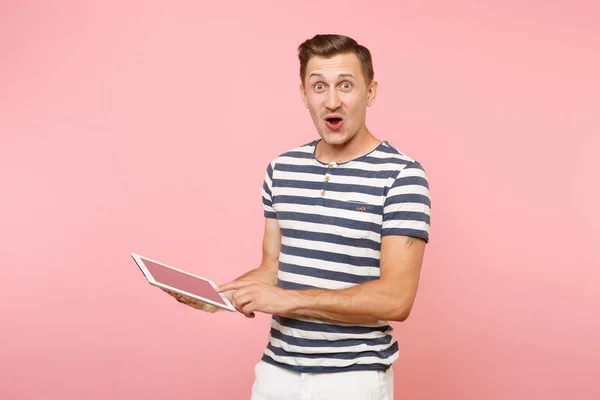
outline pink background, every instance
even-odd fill
[[[146,283],[128,253],[137,252],[224,282],[258,265],[263,222],[260,192],[265,167],[275,155],[317,137],[298,93],[296,45],[318,32],[349,34],[372,49],[380,92],[367,120],[373,132],[423,163],[429,175],[433,200],[432,230],[416,304],[408,321],[395,325],[402,355],[395,366],[397,399],[600,399],[600,306],[599,185],[600,115],[600,7],[596,1],[516,2],[447,1],[381,2],[302,1],[287,5],[274,1],[225,3],[64,1],[57,5],[22,1],[0,4],[0,389],[1,399],[166,399],[248,399],[255,365],[267,340],[269,316],[249,320],[230,313],[208,315],[183,306]]]

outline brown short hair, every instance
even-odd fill
[[[357,41],[347,36],[334,34],[317,34],[312,38],[305,41],[298,47],[298,56],[300,63],[300,74],[301,82],[304,82],[307,64],[312,56],[330,57],[345,53],[354,53],[360,60],[367,85],[370,85],[374,77],[374,73],[372,59],[370,51],[364,46],[357,43]]]

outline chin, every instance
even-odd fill
[[[321,137],[326,144],[331,145],[341,145],[346,143],[350,138],[350,136],[346,133],[340,133],[322,132]]]

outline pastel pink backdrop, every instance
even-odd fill
[[[351,35],[372,49],[380,89],[375,106],[369,110],[368,124],[374,133],[423,163],[429,174],[433,204],[431,242],[427,249],[418,297],[409,321],[394,325],[402,353],[395,366],[397,399],[600,399],[597,376],[600,369],[599,214],[600,79],[599,10],[598,2],[372,2],[176,2],[45,2],[3,2],[0,6],[0,284],[0,399],[248,399],[255,365],[267,340],[269,316],[249,320],[234,314],[207,315],[183,306],[147,284],[128,255],[132,250],[225,282],[258,265],[263,224],[260,190],[266,164],[281,152],[317,137],[298,95],[296,45],[316,33],[333,32]]]

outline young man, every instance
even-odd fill
[[[393,373],[391,365],[398,357],[398,345],[388,321],[404,321],[409,316],[416,294],[425,245],[429,241],[430,203],[427,176],[419,163],[373,135],[366,126],[366,110],[375,100],[377,90],[370,51],[350,38],[338,35],[317,35],[299,46],[301,96],[321,138],[275,157],[267,168],[262,194],[266,220],[263,245],[263,259],[260,266],[232,282],[222,285],[218,290],[227,294],[238,311],[251,318],[258,312],[273,314],[269,341],[261,361],[256,365],[252,399],[393,399]],[[207,312],[217,309],[179,299]]]

